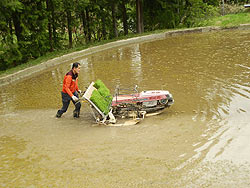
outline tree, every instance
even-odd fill
[[[18,44],[17,43],[17,39],[13,30],[13,21],[12,17],[15,12],[20,12],[23,8],[21,3],[17,0],[14,0],[11,2],[7,0],[1,0],[0,3],[0,63],[0,70],[4,70],[11,67],[22,59],[22,55],[19,50]]]
[[[72,1],[64,0],[63,0],[63,4],[64,10],[66,14],[67,26],[68,38],[69,44],[69,48],[72,48],[73,44],[72,35],[72,12],[73,10],[74,12],[73,7],[74,9]]]
[[[89,41],[88,38],[89,40],[88,35],[87,20],[86,16],[87,17],[86,9],[89,3],[89,0],[77,0],[77,5],[76,10],[79,16],[80,20],[81,24],[82,22],[82,27],[84,34],[86,44]]]
[[[126,5],[127,1],[126,0],[122,0],[121,3],[122,18],[124,33],[124,35],[128,35],[128,18],[127,14]]]
[[[60,45],[58,45],[58,40],[56,32],[55,14],[55,5],[54,5],[56,0],[46,0],[47,14],[48,24],[49,44],[51,53],[53,50],[54,52],[54,48],[55,48]]]
[[[198,23],[200,19],[205,19],[209,14],[216,10],[215,6],[219,6],[220,0],[135,0],[43,0],[0,0],[0,59],[1,63],[0,68],[1,70],[27,62],[29,59],[33,59],[43,55],[47,52],[62,48],[70,48],[75,45],[114,38],[122,34],[126,35],[130,32],[137,33],[159,29],[182,27],[191,27]],[[247,0],[225,0],[225,3],[243,3]]]
[[[113,35],[111,36],[118,37],[117,22],[117,2],[116,1],[112,1],[111,7],[112,5],[112,16],[113,30]]]
[[[143,15],[143,7],[142,0],[136,0],[136,16],[137,20],[136,18],[137,28],[137,33],[143,33],[144,31]]]

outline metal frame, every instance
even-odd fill
[[[100,122],[105,124],[107,120],[107,117],[110,117],[112,123],[114,123],[116,121],[112,113],[112,109],[110,107],[111,105],[109,104],[108,108],[109,108],[109,112],[106,116],[90,99],[91,96],[93,91],[96,90],[97,90],[94,86],[94,82],[91,82],[91,83],[87,89],[82,97],[82,99],[86,100],[90,105],[92,107],[101,115],[103,119],[101,120],[100,120],[96,117],[95,113],[92,108],[91,108],[93,116],[98,123]]]

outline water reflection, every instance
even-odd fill
[[[140,46],[141,45],[138,44],[134,45],[134,50],[132,51],[131,58],[131,72],[132,72],[135,79],[138,83],[139,85],[143,80],[142,65],[142,61],[141,57]]]

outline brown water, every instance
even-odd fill
[[[117,84],[123,87],[132,87],[137,84],[140,90],[157,89],[169,90],[174,96],[175,104],[160,115],[147,118],[137,125],[122,127],[112,127],[96,126],[86,103],[83,103],[80,119],[73,119],[72,114],[73,106],[59,119],[55,119],[55,113],[61,106],[60,92],[64,75],[70,68],[70,62],[40,73],[40,74],[0,88],[0,187],[236,187],[249,187],[250,182],[250,35],[250,30],[243,31],[228,31],[199,34],[190,34],[168,38],[161,40],[131,45],[105,51],[78,60],[82,65],[79,84],[82,91],[91,81],[102,79],[112,92]]]

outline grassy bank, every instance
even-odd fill
[[[32,60],[26,63],[13,68],[9,69],[5,71],[0,71],[0,77],[6,76],[6,75],[14,73],[29,67],[32,66],[45,62],[56,57],[59,57],[65,54],[71,53],[73,52],[82,50],[91,47],[104,44],[115,41],[125,39],[141,36],[148,35],[155,33],[167,32],[166,31],[168,30],[158,30],[156,31],[144,33],[140,35],[136,34],[130,34],[126,36],[122,36],[112,40],[109,40],[92,43],[91,44],[78,46],[71,49],[56,51],[47,54],[34,60]],[[226,27],[226,28],[238,26],[241,24],[250,24],[250,11],[248,11],[248,12],[235,14],[231,14],[223,16],[216,17],[208,20],[206,20],[200,23],[199,26],[213,26]]]
[[[245,13],[231,14],[223,16],[213,18],[209,20],[206,20],[200,23],[201,26],[215,26],[226,27],[226,28],[230,27],[239,26],[241,24],[249,24],[250,22],[250,12],[247,12]]]

